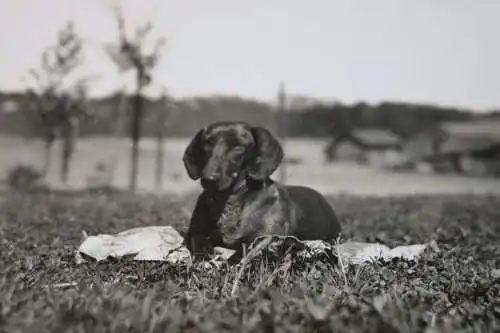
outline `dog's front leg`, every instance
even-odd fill
[[[213,229],[214,222],[211,220],[205,196],[202,193],[198,198],[190,222],[188,231],[184,240],[184,244],[188,249],[190,251],[191,255],[197,258],[206,258],[213,253],[213,246],[210,235],[210,230]]]
[[[228,258],[228,262],[230,265],[234,265],[239,263],[243,258],[245,254],[243,250],[244,249],[238,249]]]

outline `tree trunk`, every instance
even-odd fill
[[[451,157],[451,161],[452,167],[454,172],[458,173],[462,173],[463,172],[462,161],[462,157],[458,154],[453,154]]]
[[[68,121],[63,132],[62,140],[61,171],[61,181],[65,184],[67,183],[69,176],[71,159],[72,159],[75,150],[75,146],[78,130],[78,119],[72,116]]]
[[[131,154],[130,184],[130,191],[135,193],[137,189],[137,180],[139,169],[139,143],[141,136],[141,126],[143,109],[142,100],[142,80],[139,74],[136,93],[134,99],[134,104],[132,112],[131,123],[131,137],[132,141]]]
[[[127,97],[125,85],[121,90],[119,94],[119,99],[117,107],[117,121],[116,121],[114,130],[117,137],[121,137],[126,130],[124,132],[124,120],[126,119],[129,101]]]
[[[157,130],[157,153],[156,160],[155,181],[155,185],[157,190],[161,190],[163,186],[163,179],[164,157],[164,144],[166,112],[166,96],[164,91],[163,96],[163,108],[159,109],[158,117]]]
[[[49,139],[44,141],[44,161],[42,173],[46,177],[50,170],[52,155],[53,140]]]

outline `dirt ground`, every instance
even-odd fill
[[[285,150],[288,158],[297,159],[300,163],[286,165],[286,183],[308,185],[326,194],[378,195],[445,194],[473,193],[477,194],[500,193],[500,180],[463,177],[452,175],[431,175],[412,173],[393,173],[350,164],[335,163],[331,164],[324,163],[322,150],[326,142],[321,140],[302,140],[290,139],[285,142]],[[102,138],[81,139],[78,144],[69,179],[69,187],[85,187],[89,176],[94,173],[97,162],[103,162],[114,166],[114,170],[112,184],[118,187],[126,187],[129,179],[129,161],[130,141],[126,139]],[[198,184],[188,178],[182,163],[182,155],[189,139],[168,139],[165,144],[164,178],[162,192],[182,194],[199,190]],[[31,164],[42,167],[44,153],[43,144],[39,141],[8,137],[0,137],[0,179],[4,178],[9,168],[20,163]],[[155,191],[155,173],[156,141],[149,139],[141,141],[141,153],[139,183],[139,188],[144,191]],[[59,145],[54,147],[51,169],[46,179],[51,185],[62,186],[59,180]],[[279,169],[273,178],[278,178]]]

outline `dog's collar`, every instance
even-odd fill
[[[247,185],[246,180],[241,180],[233,187],[230,193],[226,203],[230,204],[239,201],[241,195],[247,191],[248,189]]]
[[[233,193],[236,193],[242,190],[247,188],[247,184],[246,180],[241,180],[233,189]]]
[[[236,195],[246,191],[248,189],[246,180],[241,180],[237,185],[233,187],[231,194],[232,195]]]

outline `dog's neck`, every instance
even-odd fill
[[[227,204],[231,205],[240,200],[245,195],[249,192],[253,192],[269,186],[274,182],[269,178],[263,181],[258,180],[254,180],[250,178],[243,178],[236,182],[236,183],[232,188],[230,192],[228,193],[226,203]]]
[[[229,193],[227,199],[226,204],[232,205],[236,202],[240,201],[241,197],[248,191],[248,187],[246,179],[240,179],[233,187]]]
[[[248,191],[248,187],[245,179],[241,179],[236,181],[234,185],[230,188],[224,191],[206,190],[205,191],[209,196],[213,200],[217,202],[232,203],[239,200],[243,194]]]
[[[212,199],[219,202],[223,202],[227,205],[231,206],[239,202],[242,202],[242,198],[247,192],[257,190],[262,188],[268,186],[271,181],[268,179],[264,181],[257,181],[243,176],[238,179],[232,187],[228,190],[220,192],[216,191],[209,193]]]

